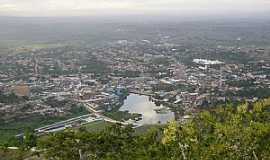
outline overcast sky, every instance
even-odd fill
[[[224,14],[228,13],[232,14],[247,13],[251,14],[255,13],[270,12],[270,0],[0,0],[0,16],[86,16],[91,15],[114,14],[141,14],[145,15],[150,14],[174,14],[178,15],[199,14]]]

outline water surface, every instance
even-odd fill
[[[153,109],[157,109],[162,107],[164,106],[157,106],[154,102],[150,101],[148,96],[144,96],[135,94],[130,94],[124,102],[124,104],[120,109],[120,111],[128,111],[131,113],[137,113],[142,114],[142,120],[138,121],[138,123],[143,124],[154,124],[161,123],[163,124],[168,122],[169,121],[174,120],[174,113],[168,110],[166,113],[158,113]]]

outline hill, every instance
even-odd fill
[[[131,126],[125,127],[118,125],[108,126],[103,131],[96,132],[82,128],[78,130],[68,130],[43,137],[37,140],[37,148],[38,152],[32,152],[32,154],[39,155],[46,159],[73,160],[79,159],[102,160],[164,160],[215,159],[254,160],[262,159],[267,160],[270,156],[270,98],[251,103],[246,103],[236,106],[228,104],[223,106],[219,106],[212,110],[200,112],[193,118],[183,123],[173,122],[163,127],[154,127],[140,134],[136,134],[134,129]],[[36,143],[32,143],[30,135],[21,146],[26,151]]]

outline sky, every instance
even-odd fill
[[[270,12],[270,0],[0,0],[0,16],[70,16],[84,16],[109,14],[126,14],[149,15],[161,14],[184,15],[216,14],[250,14]]]

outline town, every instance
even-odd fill
[[[122,123],[138,125],[143,125],[138,123],[142,118],[140,113],[133,113],[119,110],[127,97],[132,94],[148,96],[152,102],[161,107],[154,109],[159,115],[171,111],[175,120],[182,121],[202,109],[210,108],[218,104],[224,104],[230,102],[240,102],[245,99],[251,102],[269,96],[270,80],[269,76],[270,70],[269,60],[248,60],[248,53],[252,52],[261,55],[268,54],[269,50],[261,48],[251,48],[245,49],[219,46],[196,54],[197,48],[191,50],[182,46],[161,42],[152,42],[148,40],[144,40],[131,42],[126,40],[119,40],[105,47],[97,48],[80,48],[69,46],[39,49],[23,48],[11,50],[9,55],[0,57],[0,86],[1,100],[0,107],[2,124],[20,120],[24,121],[32,117],[38,117],[42,119],[56,119],[43,124],[50,125],[48,123],[57,122],[61,119],[66,119],[89,114],[93,114],[92,118],[101,119],[117,123]],[[235,57],[240,56],[239,61],[223,59],[221,55],[226,52]],[[202,52],[206,52],[204,57],[199,56]],[[38,128],[41,124],[34,124]],[[210,55],[211,52],[219,54]],[[246,55],[242,60],[241,55]]]

